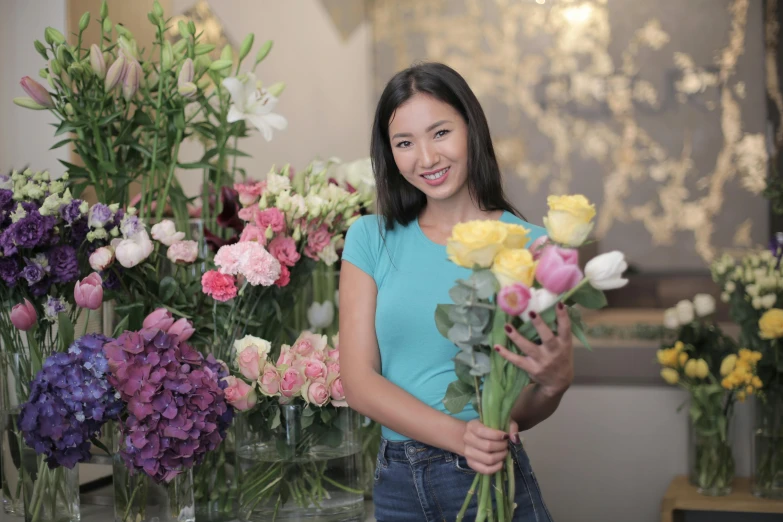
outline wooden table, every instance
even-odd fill
[[[662,500],[661,509],[661,522],[673,522],[678,519],[675,516],[675,511],[698,511],[783,514],[783,501],[763,499],[752,495],[750,487],[751,483],[748,477],[737,477],[734,482],[733,491],[730,495],[718,497],[705,496],[698,493],[696,487],[690,484],[686,476],[677,476],[672,481]]]

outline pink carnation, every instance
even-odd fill
[[[237,290],[234,279],[231,275],[222,274],[217,271],[212,270],[203,274],[202,279],[202,289],[204,293],[211,296],[218,301],[225,302],[237,296]]]
[[[315,260],[319,260],[317,254],[325,249],[330,244],[332,236],[329,231],[327,224],[322,224],[321,226],[308,234],[307,241],[307,245],[305,249],[305,255]]]
[[[243,230],[239,240],[241,242],[249,242],[251,241],[260,243],[262,245],[266,245],[266,237],[264,231],[252,223],[248,223]]]
[[[254,216],[256,225],[261,229],[265,231],[268,227],[271,227],[272,231],[276,233],[282,232],[286,226],[284,214],[277,207],[272,207],[258,213]]]
[[[244,206],[248,206],[256,203],[265,189],[266,185],[266,181],[259,181],[261,182],[234,184],[234,189],[238,192],[240,203]]]
[[[282,264],[292,268],[299,260],[301,256],[297,250],[297,245],[293,238],[285,236],[276,236],[270,243],[268,248],[270,253]]]
[[[249,249],[249,254],[246,260],[241,267],[241,272],[252,286],[270,286],[276,282],[280,276],[281,272],[281,265],[267,250],[257,243],[249,243],[239,243],[236,245],[250,245],[254,248]]]

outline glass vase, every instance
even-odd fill
[[[381,441],[381,425],[368,418],[364,418],[361,429],[362,451],[362,484],[365,499],[371,500],[373,492],[375,471],[376,471],[377,457]]]
[[[20,406],[27,394],[21,387],[22,381],[17,377],[20,373],[22,364],[19,354],[0,352],[0,428],[2,428],[2,456],[0,456],[0,470],[2,474],[3,504],[4,513],[11,516],[24,517],[24,502],[22,474],[22,456],[24,449],[24,444],[18,425]]]
[[[753,495],[764,498],[783,500],[783,390],[770,390],[767,394],[765,401],[756,400],[755,415],[755,425],[753,441]]]
[[[38,455],[30,448],[24,446],[22,453],[22,489],[24,497],[24,516],[25,522],[78,522],[80,518],[79,480],[78,465],[71,469],[60,467],[50,469],[44,456]]]
[[[238,495],[239,469],[236,463],[236,429],[234,423],[228,428],[226,438],[215,451],[207,453],[202,463],[193,469],[194,495],[197,522],[227,522],[236,521],[238,514]]]
[[[351,409],[329,406],[322,408],[306,408],[299,404],[280,405],[270,424],[265,421],[255,424],[248,418],[240,415],[238,429],[238,455],[241,469],[240,496],[240,519],[253,521],[304,520],[315,522],[344,522],[364,520],[364,494],[361,471],[362,451],[360,432],[361,416]]]
[[[708,419],[711,428],[705,429],[705,422],[690,423],[690,481],[697,489],[700,494],[707,496],[723,496],[731,493],[735,472],[735,465],[729,433],[728,419],[724,416]]]

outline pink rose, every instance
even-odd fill
[[[327,380],[330,380],[339,377],[340,373],[340,364],[336,362],[331,362],[327,364]]]
[[[281,288],[285,287],[289,284],[291,279],[290,275],[290,271],[288,267],[282,264],[280,266],[280,274],[277,280],[275,281],[275,285]]]
[[[295,367],[290,367],[283,373],[280,384],[280,392],[283,397],[288,398],[292,398],[300,392],[305,381],[303,374]]]
[[[304,331],[296,341],[291,349],[294,353],[303,357],[310,357],[315,352],[319,352],[323,353],[327,345],[327,336],[315,334],[309,331]]]
[[[197,241],[187,240],[185,241],[176,241],[168,248],[167,257],[172,262],[180,264],[191,264],[196,261],[198,254],[198,245]]]
[[[239,240],[241,242],[250,242],[252,241],[260,243],[262,245],[266,245],[266,237],[264,231],[252,223],[248,223],[243,230]]]
[[[98,273],[94,272],[88,276],[75,284],[74,291],[74,299],[76,304],[80,307],[92,310],[96,310],[101,307],[104,294],[101,277]]]
[[[287,345],[283,345],[281,349],[280,355],[276,364],[279,367],[284,365],[286,366],[290,366],[294,363],[296,356],[291,350],[291,347]]]
[[[339,360],[339,350],[340,349],[336,348],[327,352],[327,358],[328,360],[338,362]]]
[[[259,381],[260,389],[263,394],[267,396],[276,396],[280,391],[280,385],[281,377],[274,365],[270,364],[266,364],[262,375],[260,376]]]
[[[552,245],[545,248],[537,265],[536,270],[536,278],[544,288],[555,294],[560,294],[571,289],[579,283],[583,276],[578,264],[578,252],[574,249],[567,249]]]
[[[89,258],[89,263],[92,269],[97,272],[102,271],[109,267],[113,263],[115,255],[114,250],[110,247],[101,247],[91,254]]]
[[[321,361],[313,359],[305,359],[304,363],[305,362],[303,370],[306,378],[311,380],[326,379],[327,373],[327,366]]]
[[[258,380],[261,372],[261,362],[258,350],[255,346],[249,346],[240,353],[237,358],[237,365],[242,375],[252,381]]]
[[[345,402],[345,396],[342,382],[340,378],[338,378],[331,382],[330,388],[330,392],[333,405],[338,406],[348,406]]]
[[[531,298],[531,292],[528,287],[520,283],[514,283],[501,289],[498,295],[498,304],[503,311],[512,316],[520,316],[527,308]]]
[[[322,352],[317,351],[313,351],[309,356],[310,359],[313,359],[318,361],[325,362],[326,360],[326,355]]]
[[[12,323],[19,331],[28,331],[37,323],[37,313],[33,305],[28,299],[24,299],[24,302],[16,305],[11,309],[10,318]]]
[[[256,225],[265,232],[268,227],[270,227],[274,233],[279,233],[286,229],[285,216],[277,207],[272,207],[260,212],[254,216]]]
[[[297,250],[297,245],[293,238],[285,236],[276,236],[270,243],[268,247],[269,252],[283,265],[290,267],[293,267],[299,260],[301,256]]]
[[[543,235],[538,238],[530,245],[529,249],[532,254],[535,261],[538,261],[543,253],[544,245],[546,245],[549,239],[547,235]]]
[[[257,403],[257,395],[253,386],[233,376],[228,376],[223,379],[229,385],[224,391],[226,401],[239,411],[246,411],[252,408]]]
[[[326,248],[330,243],[332,237],[326,224],[322,224],[319,228],[309,233],[307,239],[307,245],[305,249],[305,255],[315,260],[318,260],[317,254]]]
[[[188,319],[184,318],[180,318],[172,324],[167,333],[170,335],[176,335],[180,342],[184,342],[188,340],[195,332],[193,325]]]
[[[168,332],[169,328],[173,325],[174,319],[171,313],[166,308],[158,308],[146,317],[143,322],[143,328],[156,328],[165,332]]]
[[[307,389],[306,394],[303,390],[303,398],[310,403],[320,407],[325,406],[329,399],[329,392],[325,384],[321,382],[311,382]]]
[[[266,187],[266,181],[260,181],[262,182],[234,184],[234,189],[238,192],[240,203],[244,206],[248,206],[256,203]]]

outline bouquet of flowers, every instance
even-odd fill
[[[282,345],[277,356],[271,353],[271,342],[249,335],[235,342],[236,356],[235,365],[241,375],[228,378],[227,398],[235,408],[244,412],[246,430],[239,447],[240,460],[244,462],[240,503],[243,515],[249,516],[254,510],[276,518],[280,510],[286,510],[288,500],[292,499],[299,508],[329,509],[326,504],[362,503],[363,491],[357,488],[358,476],[336,476],[331,462],[341,458],[352,457],[360,452],[357,415],[347,407],[340,374],[338,338],[334,338],[334,349],[328,345],[326,336],[304,331],[293,345]]]
[[[585,242],[591,230],[595,209],[583,195],[548,197],[549,212],[545,220],[548,235],[537,240],[527,249],[529,230],[521,226],[494,221],[474,221],[456,225],[446,246],[451,261],[472,271],[468,278],[459,281],[449,293],[455,303],[438,305],[435,318],[439,331],[460,348],[454,362],[458,379],[448,387],[444,403],[451,412],[460,412],[471,402],[480,415],[481,422],[488,427],[509,432],[512,406],[530,379],[526,372],[507,361],[490,347],[500,344],[518,353],[515,347],[510,347],[504,328],[507,323],[512,323],[525,338],[536,342],[539,336],[529,319],[531,311],[537,314],[556,332],[555,303],[576,304],[595,310],[607,305],[603,291],[623,287],[628,281],[621,276],[627,267],[623,254],[617,251],[598,256],[587,263],[584,275],[579,267],[577,248]],[[515,487],[513,465],[510,454],[504,469],[492,475],[477,475],[458,517],[462,519],[474,494],[478,494],[478,520],[513,520]],[[579,311],[571,305],[568,309],[573,334],[587,346]]]

